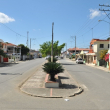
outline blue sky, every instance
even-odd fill
[[[54,22],[54,41],[59,41],[59,45],[64,44],[62,43],[67,43],[67,48],[73,48],[75,45],[75,39],[71,36],[76,36],[76,46],[79,48],[89,48],[89,45],[92,38],[94,38],[105,39],[109,37],[109,24],[110,20],[109,19],[104,12],[100,11],[99,10],[100,6],[98,5],[101,4],[110,5],[110,0],[0,0],[0,39],[1,39],[5,42],[9,42],[18,45],[18,44],[22,44],[26,45],[27,39],[27,31],[29,31],[28,35],[29,39],[28,45],[30,46],[30,37],[31,39],[31,49],[39,50],[39,45],[42,44],[47,41],[51,41],[52,37],[52,22]],[[102,7],[102,9],[110,9],[110,7]],[[104,20],[108,22],[101,21],[99,23],[98,20]],[[107,14],[110,13],[108,10]],[[63,49],[66,50],[66,47]]]

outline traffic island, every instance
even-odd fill
[[[45,79],[49,76],[40,68],[40,69],[36,71],[37,72],[30,77],[30,78],[19,86],[21,91],[24,93],[26,93],[28,95],[36,97],[47,98],[59,98],[72,97],[77,95],[83,92],[83,90],[75,80],[75,79],[72,78],[69,73],[65,70],[62,75],[62,73],[61,72],[58,76],[58,79],[60,79],[59,84],[59,86],[54,83],[54,87],[47,87],[46,89],[45,85],[46,81]]]

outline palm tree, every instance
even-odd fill
[[[42,66],[45,66],[43,68],[44,72],[45,72],[50,75],[50,80],[53,81],[57,81],[55,79],[55,75],[64,71],[64,70],[61,65],[60,63],[48,62],[50,63],[46,63]]]

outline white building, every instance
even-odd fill
[[[109,50],[109,40],[93,39],[92,39],[90,43],[90,49],[89,53],[85,54],[87,55],[87,62],[90,63],[97,63],[97,60],[100,60],[100,53],[99,55],[100,50]]]

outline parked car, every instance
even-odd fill
[[[76,63],[79,63],[77,64],[82,63],[83,65],[83,59],[82,58],[78,58],[76,61]]]
[[[58,58],[58,56],[55,56],[55,58]]]
[[[39,56],[39,58],[42,58],[42,56]]]
[[[44,58],[46,59],[50,58],[50,55],[49,55]]]

